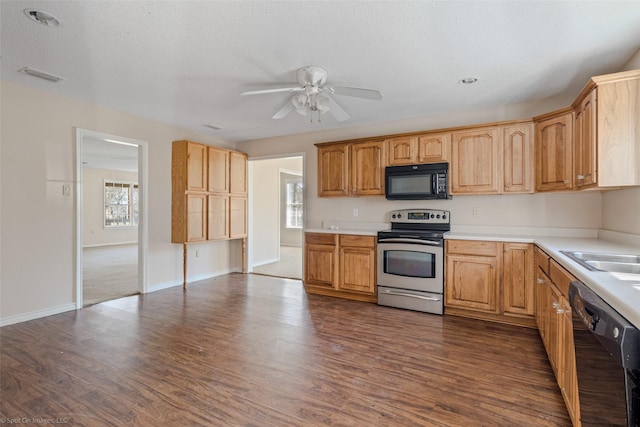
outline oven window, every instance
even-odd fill
[[[435,278],[436,255],[431,253],[403,250],[384,250],[384,273],[401,276],[421,278]]]

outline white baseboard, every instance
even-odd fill
[[[252,267],[254,268],[257,267],[267,264],[268,264],[280,261],[280,258],[276,257],[274,258],[258,262],[255,262]]]
[[[50,308],[43,310],[35,311],[0,319],[0,327],[2,327],[14,324],[36,319],[66,312],[75,310],[76,308],[75,303],[70,303],[59,306]]]
[[[235,269],[229,269],[227,270],[219,271],[215,272],[192,276],[187,276],[187,284],[220,276],[236,272],[241,272],[241,270]],[[153,292],[177,286],[182,286],[183,282],[181,279],[172,281],[156,284],[148,286],[147,293]]]

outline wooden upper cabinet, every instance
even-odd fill
[[[502,127],[503,154],[503,193],[532,193],[534,190],[534,169],[533,146],[533,122],[513,125],[509,125]]]
[[[500,134],[497,127],[487,127],[452,133],[452,146],[450,176],[451,194],[497,194],[501,191],[498,172],[501,168],[500,143]]]
[[[397,165],[416,164],[446,162],[450,159],[451,141],[451,132],[435,132],[418,135],[392,138],[385,141],[387,149],[387,165]]]
[[[247,155],[244,153],[234,151],[230,151],[229,165],[229,175],[230,179],[229,192],[233,194],[240,194],[247,195]]]
[[[640,185],[640,128],[639,124],[640,110],[640,70],[624,72],[592,77],[573,105],[576,112],[576,129],[575,174],[585,178],[576,179],[576,187],[587,187],[610,188]]]
[[[337,144],[318,146],[317,154],[318,156],[318,197],[341,196],[349,196],[349,153],[350,144]]]
[[[351,166],[350,170],[351,176],[351,195],[384,195],[384,169],[385,165],[384,146],[384,141],[372,141],[374,142],[356,143],[351,145]]]
[[[418,155],[418,138],[414,136],[410,136],[408,137],[402,137],[389,139],[385,141],[387,153],[387,165],[404,165],[417,163]]]
[[[172,148],[172,223],[171,239],[172,243],[187,243],[208,240],[246,237],[247,198],[247,158],[246,154],[190,141],[174,141]]]
[[[208,195],[208,229],[207,238],[210,240],[225,239],[229,238],[229,197],[225,195]]]
[[[544,191],[567,190],[573,188],[573,169],[572,165],[573,149],[573,110],[562,110],[560,112],[535,119],[535,161],[536,191]]]
[[[229,239],[243,238],[247,236],[247,213],[248,209],[246,197],[237,197],[231,196],[229,199]]]
[[[208,147],[208,191],[216,193],[228,193],[230,189],[229,176],[229,163],[230,151],[225,149],[214,147]]]
[[[451,135],[450,131],[445,133],[432,133],[420,135],[418,139],[418,154],[417,161],[419,164],[424,163],[429,163],[448,162],[451,156]]]
[[[575,184],[576,188],[587,187],[594,186],[597,182],[596,163],[597,159],[596,150],[596,93],[597,89],[593,88],[578,104],[575,109],[574,128],[575,132],[574,145],[574,162]]]

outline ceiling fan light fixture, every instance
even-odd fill
[[[319,112],[323,114],[324,113],[328,111],[330,107],[330,102],[329,98],[325,95],[318,95],[316,98],[316,107]]]
[[[301,114],[306,115],[306,110],[308,106],[308,99],[306,94],[301,94],[297,95],[294,95],[291,99],[291,101],[293,105],[297,112]]]

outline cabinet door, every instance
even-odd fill
[[[229,188],[230,193],[245,195],[247,194],[247,155],[239,152],[231,151],[230,156],[229,176],[230,181]]]
[[[562,293],[551,283],[548,295],[549,307],[548,327],[547,329],[548,335],[547,339],[548,343],[547,350],[549,360],[559,384],[561,383],[561,371],[562,353],[563,347],[561,339],[562,328],[564,319],[561,314],[562,306]]]
[[[384,145],[383,141],[374,141],[376,142],[357,143],[352,145],[351,150],[351,171],[352,195],[384,195]]]
[[[204,194],[186,194],[187,202],[187,238],[186,242],[194,242],[207,240],[207,196]]]
[[[573,188],[572,148],[573,140],[573,113],[569,112],[558,116],[536,122],[536,140],[535,144],[536,170],[536,191],[544,191],[565,190]]]
[[[231,196],[229,199],[229,239],[242,238],[247,236],[247,197],[237,197]]]
[[[446,306],[464,308],[494,313],[498,313],[497,300],[497,259],[493,257],[487,257],[456,255],[448,255],[446,259],[447,266],[446,271],[445,302]]]
[[[561,337],[562,349],[562,371],[561,376],[562,380],[561,389],[568,411],[574,425],[579,425],[579,400],[577,378],[574,341],[573,335],[572,310],[569,301],[563,297],[561,302],[562,308],[561,319],[562,325]]]
[[[462,132],[454,132],[452,136],[451,194],[499,194],[498,172],[501,167],[499,160],[500,147],[499,134],[497,128],[483,128]]]
[[[337,259],[337,246],[324,244],[305,244],[305,285],[321,286],[330,288],[334,288]]]
[[[318,147],[317,153],[318,157],[318,197],[341,196],[349,196],[349,144],[337,144]]]
[[[208,191],[215,193],[228,193],[230,189],[229,184],[229,166],[230,162],[229,157],[229,150],[221,149],[214,147],[208,147]]]
[[[387,153],[387,165],[399,165],[414,164],[417,162],[418,144],[418,137],[401,137],[387,140],[385,142]]]
[[[529,316],[533,315],[534,309],[533,270],[533,245],[522,243],[503,243],[503,309],[504,313]]]
[[[533,137],[533,123],[526,123],[512,126],[506,126],[502,128],[503,148],[503,191],[506,193],[532,193],[534,189],[533,178],[534,178]]]
[[[597,157],[596,148],[596,89],[594,89],[584,98],[576,110],[575,115],[575,140],[574,149],[575,187],[580,188],[593,186],[597,183],[596,164]]]
[[[362,292],[371,294],[375,293],[376,256],[375,245],[375,237],[370,236],[348,235],[339,235],[339,273],[338,288],[342,290]]]
[[[547,350],[549,354],[548,330],[549,324],[549,307],[550,279],[540,267],[537,267],[536,271],[535,296],[535,318],[538,329],[544,345]]]
[[[207,191],[207,167],[208,163],[207,150],[207,146],[197,143],[187,142],[187,191]]]
[[[225,239],[229,237],[229,197],[225,195],[208,195],[208,240]]]
[[[431,133],[429,134],[421,135],[418,140],[418,152],[417,163],[427,163],[448,162],[451,156],[451,133]]]

